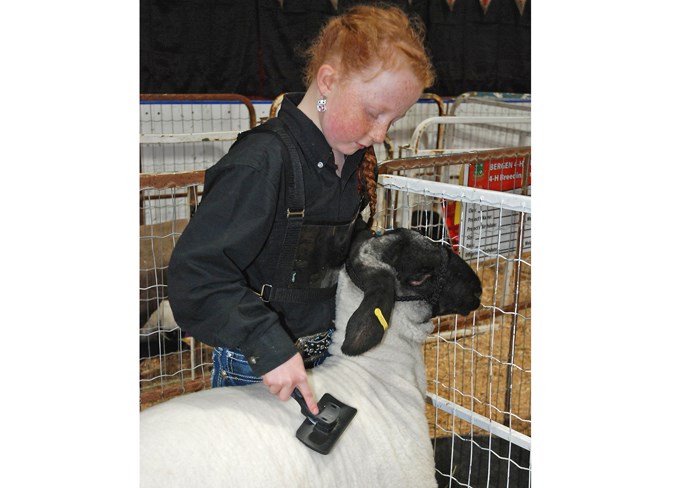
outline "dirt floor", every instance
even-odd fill
[[[531,276],[530,255],[525,255],[520,262],[497,261],[483,263],[478,272],[483,284],[482,308],[469,317],[452,316],[434,319],[441,334],[455,333],[456,340],[448,337],[437,339],[424,345],[425,360],[428,382],[428,391],[529,436],[531,432],[531,329],[530,288]],[[448,436],[452,432],[459,434],[468,434],[473,427],[469,424],[427,404],[426,413],[429,421],[431,437]],[[519,279],[515,278],[519,268]],[[507,387],[509,380],[512,388]]]
[[[182,394],[209,388],[211,384],[212,348],[196,341],[193,362],[194,367],[191,373],[191,356],[189,344],[183,340],[180,351],[171,353],[161,357],[144,358],[140,360],[140,410]]]
[[[510,426],[519,432],[529,436],[531,431],[530,340],[530,328],[517,322],[515,329],[514,354],[511,369],[508,364],[512,326],[508,323],[495,327],[491,330],[462,338],[452,342],[444,339],[426,344],[424,350],[428,382],[428,391],[500,423],[510,422]],[[430,428],[431,437],[446,437],[452,432],[463,435],[471,432],[471,425],[427,404],[426,410]],[[512,386],[510,396],[506,399],[506,386],[510,368],[512,376]],[[510,405],[510,415],[505,414],[507,401]]]

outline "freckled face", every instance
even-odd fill
[[[380,72],[377,76],[373,77],[375,70],[335,84],[327,95],[327,109],[320,118],[321,129],[330,146],[341,153],[349,155],[364,147],[384,141],[387,131],[393,122],[404,116],[406,112],[418,99],[424,87],[410,70],[405,68]]]

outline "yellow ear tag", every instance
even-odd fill
[[[388,324],[385,318],[382,313],[381,309],[379,308],[375,308],[374,313],[385,331],[388,327]]]

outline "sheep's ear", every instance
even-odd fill
[[[380,343],[388,326],[394,303],[395,288],[394,279],[390,273],[380,270],[371,273],[366,277],[369,284],[369,290],[365,292],[364,297],[360,305],[350,318],[347,324],[344,342],[341,348],[344,354],[351,356],[359,355],[369,350]]]

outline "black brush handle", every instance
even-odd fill
[[[315,421],[315,415],[310,411],[304,398],[302,394],[296,387],[293,391],[291,396],[297,401],[301,408],[303,415],[312,420],[310,421]]]
[[[309,409],[306,402],[298,388],[295,388],[292,393],[292,397],[299,403],[302,412],[311,423],[322,432],[327,433],[333,429],[337,423],[340,412],[340,407],[337,405],[331,402],[325,405],[317,415],[312,414]]]

